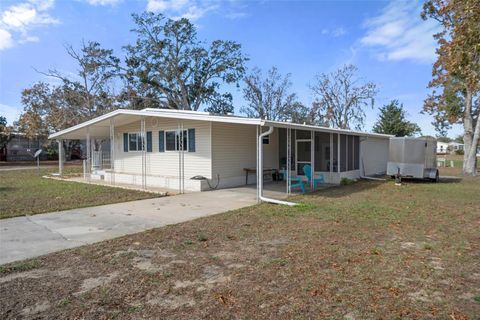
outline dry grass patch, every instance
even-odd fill
[[[90,184],[86,184],[42,178],[43,175],[47,175],[59,171],[55,169],[42,169],[39,174],[36,170],[26,170],[0,171],[0,219],[4,218],[70,209],[129,201],[158,197],[158,195],[150,193],[133,190],[129,190]],[[66,174],[80,174],[82,167],[69,167],[65,168]]]
[[[15,270],[0,276],[12,278],[0,283],[0,318],[12,319],[27,314],[32,317],[101,319],[106,318],[134,319],[141,318],[196,319],[200,318],[283,319],[327,318],[332,319],[398,318],[417,319],[475,319],[480,313],[480,197],[480,179],[469,179],[462,182],[442,183],[407,183],[397,188],[393,182],[362,182],[295,198],[305,204],[295,208],[264,204],[62,252],[35,259],[39,272]],[[11,276],[25,274],[22,278]]]

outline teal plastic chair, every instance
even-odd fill
[[[305,187],[304,181],[302,177],[291,177],[290,175],[290,185],[291,189],[298,188],[304,193],[306,192]],[[286,170],[280,170],[280,171],[286,179]]]
[[[290,177],[290,186],[292,189],[295,188],[299,187],[301,189],[302,193],[304,193],[306,192],[305,188],[304,181],[301,177]]]
[[[304,165],[303,168],[304,173],[308,180],[308,182],[311,186],[312,178],[311,165]],[[320,184],[323,185],[325,182],[324,177],[322,174],[318,174],[318,175],[313,177],[313,184],[315,188]]]

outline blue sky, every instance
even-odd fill
[[[249,57],[248,68],[258,67],[264,70],[276,65],[282,73],[291,73],[292,90],[298,94],[302,102],[310,105],[312,98],[308,85],[313,81],[316,74],[330,72],[348,62],[358,66],[361,79],[375,82],[379,88],[374,110],[367,110],[366,130],[370,130],[377,116],[379,107],[393,99],[399,99],[407,109],[409,118],[420,125],[424,134],[434,134],[430,116],[419,114],[428,91],[427,86],[431,76],[431,69],[435,56],[435,42],[431,36],[439,27],[431,21],[422,21],[419,16],[421,4],[414,1],[245,1],[233,0],[227,1],[179,0],[175,1],[157,0],[2,0],[0,4],[0,114],[5,115],[10,123],[17,118],[22,108],[20,98],[21,90],[40,80],[54,83],[54,81],[34,71],[56,68],[66,73],[75,72],[75,66],[62,47],[67,42],[77,47],[82,40],[97,40],[104,47],[113,49],[118,56],[122,56],[122,45],[133,42],[131,13],[146,10],[163,13],[172,18],[184,16],[191,19],[197,26],[200,39],[210,41],[214,39],[234,40],[242,44],[243,50]],[[240,89],[227,88],[232,91],[237,112],[244,104]],[[454,136],[461,132],[455,127],[449,134]]]

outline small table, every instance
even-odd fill
[[[278,174],[278,170],[277,169],[269,168],[264,168],[263,171],[263,176],[273,174]],[[256,173],[256,168],[244,168],[243,170],[245,171],[246,175],[246,184],[248,184],[248,177],[250,173]]]

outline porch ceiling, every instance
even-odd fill
[[[90,135],[93,139],[94,137],[98,138],[109,137],[110,133],[110,120],[114,118],[115,126],[121,126],[129,124],[135,122],[139,122],[139,129],[140,127],[140,121],[143,116],[139,116],[127,114],[120,114],[110,117],[96,122],[88,126]],[[56,136],[57,139],[77,140],[85,139],[87,135],[87,127],[86,126],[82,127],[76,128],[73,127],[69,132],[65,132],[59,136]]]

